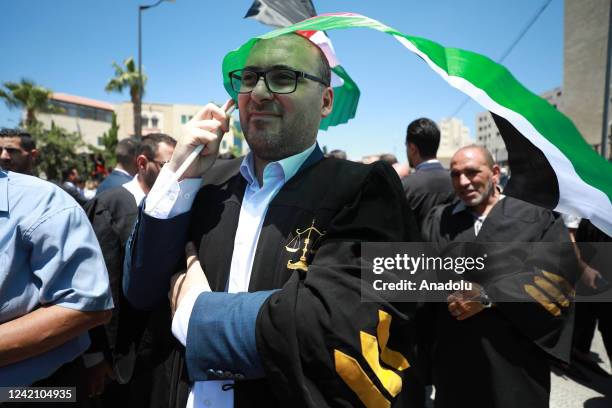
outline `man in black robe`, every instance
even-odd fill
[[[87,379],[90,396],[98,396],[104,406],[123,405],[147,407],[152,406],[166,406],[159,397],[167,394],[168,378],[164,378],[164,367],[162,363],[172,350],[173,339],[170,332],[168,306],[163,304],[153,314],[136,311],[128,304],[122,294],[121,287],[125,246],[138,213],[138,207],[155,182],[161,168],[171,157],[177,141],[165,134],[157,133],[144,136],[141,142],[129,141],[136,166],[136,176],[122,185],[105,191],[86,203],[85,210],[100,244],[108,272],[115,308],[110,322],[91,331],[92,345],[84,357],[87,368]]]
[[[259,41],[253,47],[244,68],[230,73],[238,102],[241,124],[251,151],[244,159],[228,160],[209,169],[219,147],[218,131],[228,130],[227,104],[222,108],[209,104],[186,125],[170,163],[164,168],[146,202],[128,246],[124,291],[131,304],[143,308],[154,307],[168,293],[170,276],[184,264],[183,249],[187,240],[193,241],[208,282],[190,256],[188,273],[175,281],[172,298],[177,311],[173,320],[173,333],[186,347],[185,367],[192,386],[188,402],[177,395],[170,405],[203,407],[214,402],[219,406],[264,407],[391,406],[402,388],[402,371],[411,370],[410,304],[390,304],[361,281],[361,242],[419,240],[416,224],[405,204],[399,180],[390,165],[380,162],[368,165],[324,157],[315,140],[321,119],[330,113],[334,102],[328,63],[320,49],[303,37],[294,34]],[[170,193],[160,194],[157,189],[200,143],[207,146],[179,183],[169,183]],[[194,196],[183,188],[193,181],[197,185],[195,201],[181,211],[175,208]],[[205,185],[199,188],[202,173]]]
[[[486,268],[458,275],[453,272],[454,278],[478,283],[470,292],[450,294],[447,304],[436,304],[435,338],[432,350],[434,384],[436,388],[435,407],[440,408],[464,406],[489,408],[548,407],[550,390],[550,371],[547,359],[554,358],[568,362],[571,347],[573,276],[576,270],[576,262],[567,232],[560,217],[555,217],[552,212],[510,197],[504,197],[498,188],[500,171],[487,150],[478,146],[469,146],[459,150],[451,159],[451,179],[460,203],[437,207],[428,215],[423,231],[426,240],[438,243],[443,255],[486,255]],[[557,245],[537,243],[567,243]]]

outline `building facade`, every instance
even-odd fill
[[[503,140],[490,112],[486,111],[476,115],[476,144],[483,146],[489,150],[496,162],[503,166],[507,165],[508,161],[508,154]],[[562,88],[558,87],[551,90],[544,92],[540,96],[556,108],[562,111],[564,97]]]
[[[609,20],[611,4],[610,0],[566,0],[564,15],[564,50],[563,101],[562,111],[570,117],[587,142],[599,151],[601,146],[603,122],[603,113],[605,82],[605,74],[607,59]]]
[[[118,139],[134,136],[134,125],[132,103],[126,102],[115,104],[83,97],[61,93],[54,93],[50,101],[52,105],[62,109],[60,113],[40,113],[36,116],[45,128],[50,128],[52,123],[69,131],[80,135],[85,143],[97,147],[102,147],[101,136],[111,128],[113,112],[116,116],[119,128]],[[203,105],[146,103],[142,103],[142,134],[157,133],[165,133],[177,138],[181,131],[181,126],[188,122],[198,111],[202,109]],[[239,156],[246,154],[248,150],[248,146],[244,141],[238,118],[233,117],[229,132],[224,135],[220,148],[220,154],[232,153]]]
[[[440,145],[438,149],[437,158],[445,167],[449,166],[451,158],[458,149],[473,143],[468,127],[463,124],[462,120],[455,118],[444,118],[437,123],[440,130]]]

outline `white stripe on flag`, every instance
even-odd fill
[[[542,136],[528,120],[518,113],[502,106],[492,99],[482,90],[463,78],[450,75],[431,60],[428,55],[422,52],[410,41],[400,36],[392,35],[404,46],[424,59],[430,67],[451,85],[467,94],[488,110],[509,120],[512,125],[545,154],[556,174],[559,185],[559,202],[555,210],[562,212],[577,215],[590,219],[592,223],[607,234],[612,236],[612,221],[605,216],[612,213],[612,205],[606,194],[587,183],[579,177],[569,159],[553,144],[549,140]]]

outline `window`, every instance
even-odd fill
[[[158,127],[158,118],[155,116],[154,115],[151,119],[152,124],[152,128],[153,128],[157,129]]]
[[[144,116],[142,116],[141,119],[141,126],[144,127],[148,128],[149,126],[149,118]]]
[[[222,141],[221,149],[225,150],[227,147],[227,141],[225,140]]]
[[[181,124],[183,124],[187,123],[188,120],[187,115],[181,115]]]

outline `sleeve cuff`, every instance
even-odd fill
[[[164,166],[160,172],[153,187],[146,198],[145,213],[150,216],[159,219],[168,219],[187,212],[191,209],[196,194],[202,184],[202,179],[198,178],[192,179],[185,179],[179,182],[173,180],[174,173],[168,166]],[[152,206],[156,201],[158,203],[154,209]]]
[[[260,378],[264,376],[264,370],[257,352],[255,330],[258,313],[262,305],[274,291],[263,291],[251,293],[239,293],[231,294],[223,292],[208,292],[200,294],[194,305],[189,322],[186,345],[186,364],[190,379],[194,381],[219,379],[213,375],[220,372],[232,374],[227,378],[246,379]]]
[[[186,345],[189,322],[193,307],[200,294],[204,291],[200,286],[193,288],[187,293],[177,309],[173,318],[171,327],[174,337],[184,346]]]

